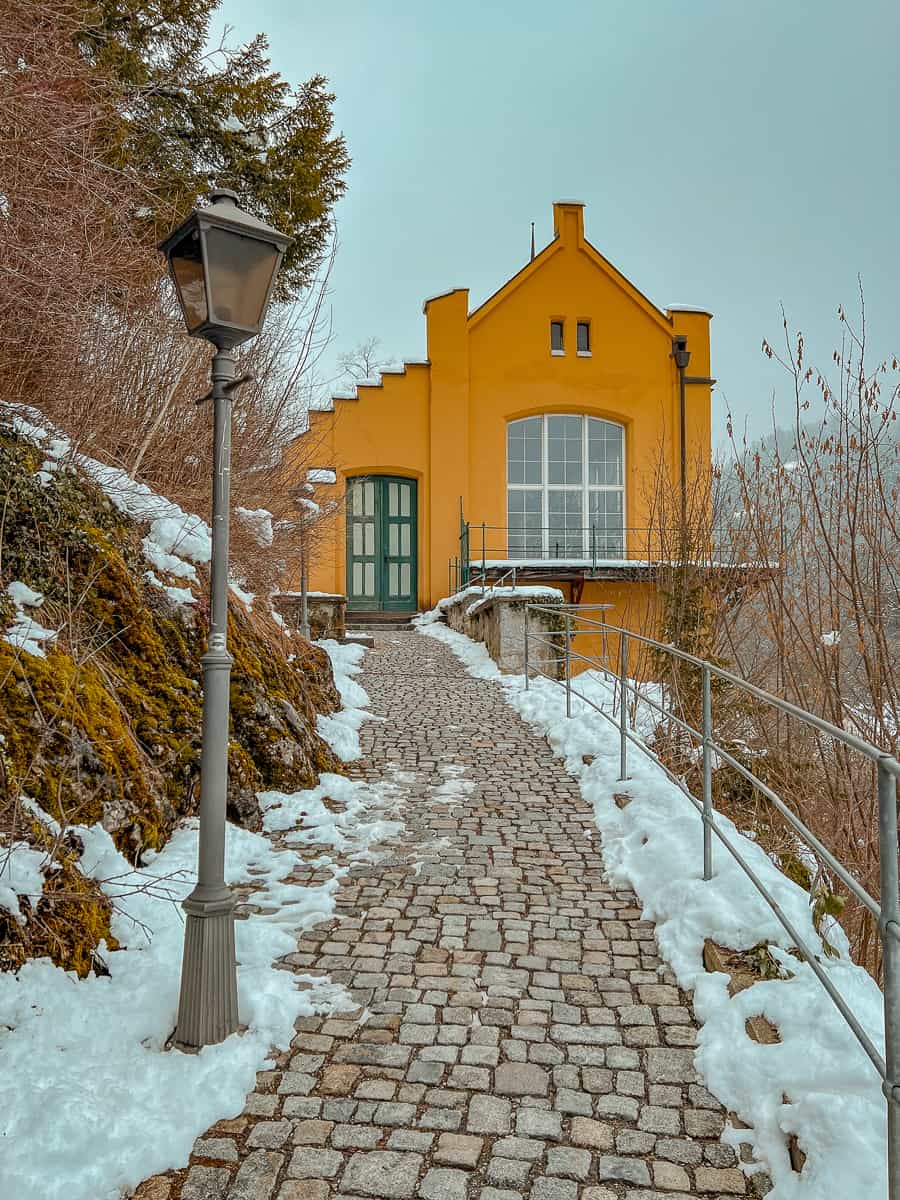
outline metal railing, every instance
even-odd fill
[[[716,838],[733,858],[768,905],[841,1014],[879,1074],[887,1104],[888,1134],[888,1179],[890,1200],[900,1200],[900,883],[898,879],[898,830],[897,809],[900,762],[861,738],[709,662],[635,632],[582,615],[588,606],[526,604],[524,644],[526,690],[534,673],[566,689],[566,717],[571,717],[574,696],[613,724],[619,732],[620,780],[628,779],[628,742],[640,747],[688,797],[702,815],[704,881],[713,877],[713,845]],[[878,1050],[816,957],[766,886],[717,823],[713,800],[712,769],[714,755],[737,772],[776,809],[783,819],[876,920],[883,951],[885,1056]],[[875,899],[770,787],[714,739],[712,681],[715,677],[781,714],[797,720],[869,760],[877,772],[879,831],[880,902]],[[701,673],[702,728],[698,729],[649,696],[627,673],[629,647],[633,644],[691,665]],[[638,702],[657,712],[702,748],[702,799],[698,799],[637,733],[633,724]],[[600,671],[614,684],[611,713],[573,686],[572,661]],[[529,613],[548,614],[564,623],[563,636],[530,631]],[[573,650],[573,640],[579,632],[601,637],[601,657],[585,655]],[[542,662],[555,668],[552,674],[535,662],[531,650],[536,643],[553,651]],[[608,660],[609,635],[619,636],[618,663],[611,671]],[[629,729],[629,692],[632,697],[632,725]]]
[[[454,563],[451,559],[449,571],[449,587],[448,596],[454,595],[465,587],[475,587],[480,586],[482,595],[488,590],[505,586],[516,587],[519,568],[515,566],[510,568],[497,577],[488,581],[487,572],[476,567],[469,570],[466,583],[460,583],[458,572],[454,577]]]
[[[451,594],[470,584],[473,572],[484,578],[488,571],[502,570],[516,561],[521,572],[527,565],[548,567],[563,564],[594,570],[606,564],[653,564],[673,560],[677,543],[677,530],[662,530],[658,527],[609,527],[597,524],[564,527],[560,525],[541,526],[525,530],[515,527],[478,524],[460,519],[459,554],[449,561],[449,585]],[[710,542],[702,557],[703,564],[729,565],[738,562],[743,538],[741,529],[725,527],[712,531]]]

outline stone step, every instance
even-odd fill
[[[348,632],[353,631],[412,631],[413,627],[411,623],[413,618],[419,613],[401,612],[369,611],[355,611],[346,613],[345,626]]]
[[[415,628],[410,622],[405,624],[384,622],[380,623],[358,623],[347,621],[346,630],[348,636],[355,633],[415,633]]]
[[[367,648],[374,648],[374,639],[371,632],[351,629],[346,632],[345,636],[339,639],[340,644],[352,644],[361,645]]]

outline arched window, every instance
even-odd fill
[[[508,553],[511,558],[618,558],[624,556],[624,427],[603,419],[571,414],[549,414],[513,421],[508,424],[507,459],[508,531]]]

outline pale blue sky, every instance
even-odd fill
[[[725,400],[755,435],[767,428],[774,389],[784,410],[789,400],[787,380],[760,352],[762,337],[781,338],[780,304],[806,334],[814,358],[827,367],[838,332],[836,305],[856,310],[856,275],[862,275],[872,347],[882,356],[898,350],[900,85],[900,5],[894,0],[680,0],[571,0],[566,4],[517,0],[225,0],[219,15],[242,41],[260,30],[270,37],[273,65],[292,82],[322,71],[336,94],[336,120],[353,158],[347,195],[337,209],[341,245],[332,280],[334,339],[327,361],[374,335],[386,357],[422,357],[426,347],[422,299],[453,286],[468,286],[474,307],[527,261],[532,219],[539,248],[552,237],[551,202],[559,197],[583,200],[587,237],[657,304],[694,304],[712,309],[715,440],[723,443]]]

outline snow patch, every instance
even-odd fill
[[[272,514],[267,510],[262,508],[251,510],[239,506],[234,509],[235,516],[247,528],[258,544],[263,547],[271,547],[274,539]]]
[[[369,696],[353,676],[359,674],[365,650],[363,646],[356,644],[342,644],[332,639],[323,639],[316,643],[327,653],[331,663],[336,687],[341,698],[342,707],[336,714],[317,714],[317,731],[342,762],[357,761],[362,755],[359,738],[359,730],[365,721],[377,719],[367,710],[370,704]]]
[[[196,598],[189,588],[180,588],[166,584],[152,571],[147,571],[144,576],[147,581],[167,595],[170,600],[179,605],[196,605]]]
[[[150,487],[131,478],[125,471],[105,464],[75,451],[70,440],[42,422],[41,415],[31,407],[2,404],[16,433],[42,448],[47,457],[38,476],[45,485],[51,482],[66,460],[94,481],[118,510],[137,522],[150,525],[142,541],[142,552],[154,570],[194,584],[199,583],[196,567],[210,564],[212,552],[212,537],[209,525],[199,517],[184,510],[178,505],[154,492]],[[271,514],[265,509],[250,510],[237,508],[235,514],[249,522],[260,546],[270,546],[273,539]],[[242,589],[237,581],[230,580],[232,592],[250,609],[255,597]],[[173,588],[171,598],[177,603],[188,604],[187,589]],[[168,591],[166,584],[153,579],[154,585]]]
[[[27,843],[16,841],[7,847],[0,838],[0,910],[5,910],[20,924],[24,924],[26,919],[20,908],[19,898],[28,898],[33,909],[42,893],[44,879],[42,869],[48,862],[47,855],[30,847]]]
[[[400,788],[391,783],[374,784],[324,772],[316,787],[292,793],[273,791],[259,793],[259,801],[264,813],[263,828],[267,831],[287,831],[286,839],[289,844],[327,846],[356,860],[370,858],[372,847],[378,843],[397,836],[404,828],[402,821],[386,819],[385,812],[395,810]],[[363,820],[363,814],[371,814],[371,819]],[[326,800],[339,808],[330,807]]]
[[[7,587],[6,591],[14,606],[15,616],[12,623],[2,635],[3,639],[12,646],[36,657],[46,657],[44,648],[41,643],[54,640],[57,636],[57,632],[46,629],[25,612],[25,608],[37,608],[44,602],[43,594],[35,591],[20,581],[13,581]]]
[[[100,826],[73,828],[85,844],[82,868],[97,879],[116,906],[111,927],[123,949],[99,948],[109,974],[78,979],[44,959],[28,961],[16,974],[0,973],[0,1194],[23,1200],[113,1200],[148,1176],[185,1165],[195,1138],[218,1120],[239,1115],[272,1048],[288,1049],[297,1017],[353,1006],[343,989],[317,979],[311,991],[297,991],[298,976],[273,967],[276,960],[296,949],[297,932],[334,914],[337,877],[313,889],[286,882],[301,861],[293,851],[275,849],[264,836],[228,825],[225,874],[230,883],[253,880],[252,903],[274,910],[235,923],[240,1017],[248,1031],[193,1055],[164,1049],[176,1019],[184,928],[180,902],[194,886],[198,824],[189,820],[144,868],[132,869]],[[40,1129],[40,1154],[34,1153],[34,1136]]]
[[[229,589],[244,605],[248,611],[252,611],[254,602],[256,598],[255,594],[243,589],[237,581],[233,579],[229,579]]]
[[[443,782],[431,790],[431,798],[438,803],[450,803],[462,799],[473,792],[477,786],[474,782],[461,778],[465,773],[466,768],[453,764],[449,764],[439,767],[440,774],[445,777]]]

